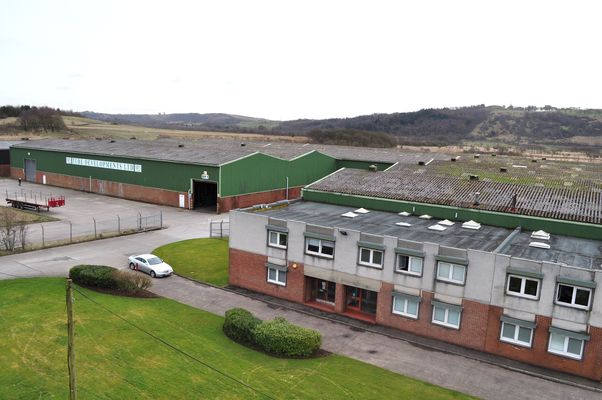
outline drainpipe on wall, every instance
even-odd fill
[[[289,179],[287,175],[286,180],[286,200],[289,200]]]
[[[89,177],[89,191],[91,194],[92,190],[92,179],[90,175]]]

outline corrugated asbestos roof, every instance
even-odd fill
[[[15,147],[33,149],[83,153],[110,156],[151,159],[165,161],[185,162],[212,165],[220,165],[257,152],[288,160],[295,158],[315,150],[338,159],[389,163],[416,164],[420,161],[427,162],[432,159],[448,159],[448,155],[437,153],[406,152],[398,149],[384,149],[321,145],[283,142],[247,141],[242,142],[238,140],[222,139],[183,140],[165,139],[151,141],[141,140],[125,140],[121,139],[109,140],[77,140],[44,139],[19,142]],[[181,143],[185,147],[177,147]]]
[[[422,174],[405,171],[374,172],[350,169],[345,169],[309,186],[307,188],[327,192],[333,192],[391,199],[469,208],[474,207],[475,193],[479,192],[479,204],[478,209],[503,212],[510,212],[513,195],[517,195],[517,204],[515,213],[534,216],[598,224],[602,223],[602,192],[595,190],[574,190],[570,188],[551,188],[510,183],[462,180],[456,177]]]

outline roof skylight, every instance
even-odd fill
[[[472,220],[468,220],[470,221],[465,222],[462,224],[462,228],[475,230],[479,230],[481,228],[481,224]]]
[[[404,211],[399,213],[398,214],[398,215],[403,216],[410,216],[411,214],[411,213]]]
[[[550,234],[542,230],[538,230],[540,231],[536,231],[531,234],[531,238],[541,240],[550,240]]]
[[[424,219],[430,219],[433,217],[427,214],[422,214],[424,215],[419,216],[419,218]]]
[[[360,214],[364,214],[369,213],[369,210],[367,210],[363,208],[360,208],[356,210],[353,212]]]
[[[446,230],[447,228],[438,224],[436,224],[428,227],[429,230],[440,231],[440,232]]]
[[[528,246],[542,249],[550,249],[550,245],[546,243],[538,242],[530,242]]]
[[[353,212],[348,212],[340,215],[343,217],[350,218],[354,218],[358,216],[359,215]]]
[[[395,224],[395,225],[403,227],[410,227],[413,225],[405,222],[398,222],[396,223]]]
[[[447,226],[453,226],[454,224],[455,223],[449,220],[446,219],[437,223],[440,225]]]

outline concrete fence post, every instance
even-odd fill
[[[160,225],[161,230],[163,226],[162,210],[160,210],[159,219]]]
[[[223,238],[223,221],[224,220],[220,221],[220,238]]]
[[[44,227],[41,223],[40,225],[42,233],[42,248],[46,247],[45,246],[44,228]]]
[[[97,236],[97,230],[96,221],[94,217],[91,219],[93,219],[94,227],[94,237],[96,240]]]
[[[67,221],[69,222],[70,230],[70,243],[74,242],[73,241],[72,228],[72,223],[71,221]]]
[[[118,214],[117,216],[117,220],[118,234],[120,234],[120,218]]]
[[[142,213],[138,212],[137,228],[138,231],[142,230],[142,221],[141,214]]]

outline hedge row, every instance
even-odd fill
[[[223,329],[224,333],[233,340],[243,343],[257,345],[267,352],[278,355],[290,357],[306,357],[311,355],[319,349],[321,344],[321,337],[320,333],[314,330],[303,328],[290,323],[284,318],[278,317],[270,321],[262,321],[254,316],[247,310],[240,308],[236,308],[227,311]]]
[[[75,283],[86,286],[107,289],[117,290],[128,293],[136,293],[147,289],[152,285],[152,281],[146,276],[139,274],[126,271],[121,271],[109,266],[97,265],[79,265],[70,269],[69,276]]]

